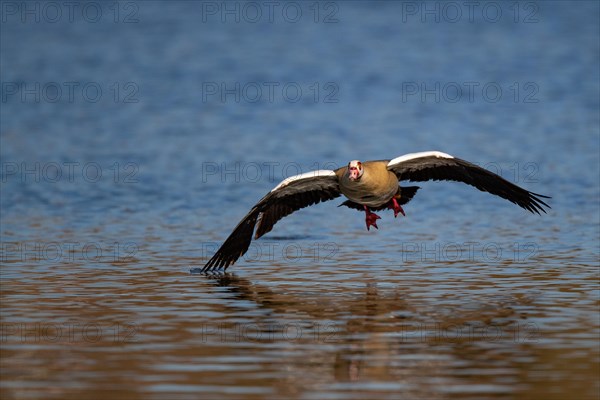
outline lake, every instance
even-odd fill
[[[600,88],[599,6],[597,2],[378,2],[43,2],[6,2],[1,3],[1,145],[0,394],[3,399],[173,398],[466,399],[597,399],[599,394]],[[380,212],[379,229],[365,230],[364,213],[338,207],[340,199],[301,210],[281,221],[223,275],[190,274],[190,269],[203,266],[249,209],[282,179],[309,170],[338,168],[353,160],[391,159],[403,154],[436,149],[472,161],[533,192],[551,196],[549,213],[539,216],[461,183],[427,182],[396,220],[390,210]]]

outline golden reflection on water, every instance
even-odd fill
[[[170,397],[193,398],[197,396],[235,398],[328,397],[345,398],[421,398],[594,398],[597,392],[598,361],[596,340],[598,329],[584,313],[592,313],[599,303],[589,295],[594,274],[580,274],[590,279],[561,280],[562,271],[540,264],[531,264],[514,273],[509,265],[486,265],[370,266],[343,264],[328,266],[304,264],[238,268],[240,273],[209,276],[189,274],[184,266],[191,260],[178,260],[173,266],[151,265],[141,268],[138,262],[101,264],[96,268],[75,263],[46,267],[8,263],[3,267],[2,306],[2,398],[159,398]]]

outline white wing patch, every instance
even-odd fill
[[[404,162],[410,160],[418,158],[429,157],[433,156],[439,158],[451,158],[449,159],[455,158],[448,154],[442,152],[436,151],[427,151],[425,152],[411,153],[396,158],[392,160],[387,164],[390,166]]]
[[[294,181],[303,179],[319,177],[324,176],[336,176],[335,172],[331,170],[316,170],[305,173],[289,177],[285,179],[276,186],[271,192],[278,190],[286,186],[290,183]]]

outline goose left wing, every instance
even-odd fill
[[[257,224],[255,240],[272,230],[273,226],[282,218],[302,208],[339,197],[341,194],[336,173],[330,170],[318,170],[286,178],[260,200],[240,222],[218,250],[202,269],[202,273],[221,269],[224,270],[247,252],[252,240],[252,235]]]

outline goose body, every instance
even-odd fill
[[[340,205],[364,211],[367,229],[372,226],[377,228],[376,220],[381,218],[372,212],[391,208],[396,216],[404,211],[401,206],[411,200],[419,188],[415,186],[401,187],[399,181],[412,181],[445,180],[462,182],[508,200],[533,213],[547,212],[544,207],[550,207],[541,199],[549,197],[530,192],[481,167],[439,151],[429,151],[404,155],[390,160],[369,161],[362,163],[357,160],[352,161],[346,166],[333,170],[318,170],[287,178],[280,183],[262,198],[238,224],[219,249],[203,268],[203,272],[225,269],[248,251],[253,235],[256,240],[270,231],[278,220],[300,209],[324,201],[331,200],[343,195],[348,199]]]
[[[351,201],[363,205],[370,207],[378,207],[389,202],[389,200],[399,191],[398,178],[394,173],[387,169],[388,161],[370,161],[362,164],[363,172],[361,179],[351,180],[348,171],[348,167],[341,168],[336,171],[340,187],[340,192]]]

